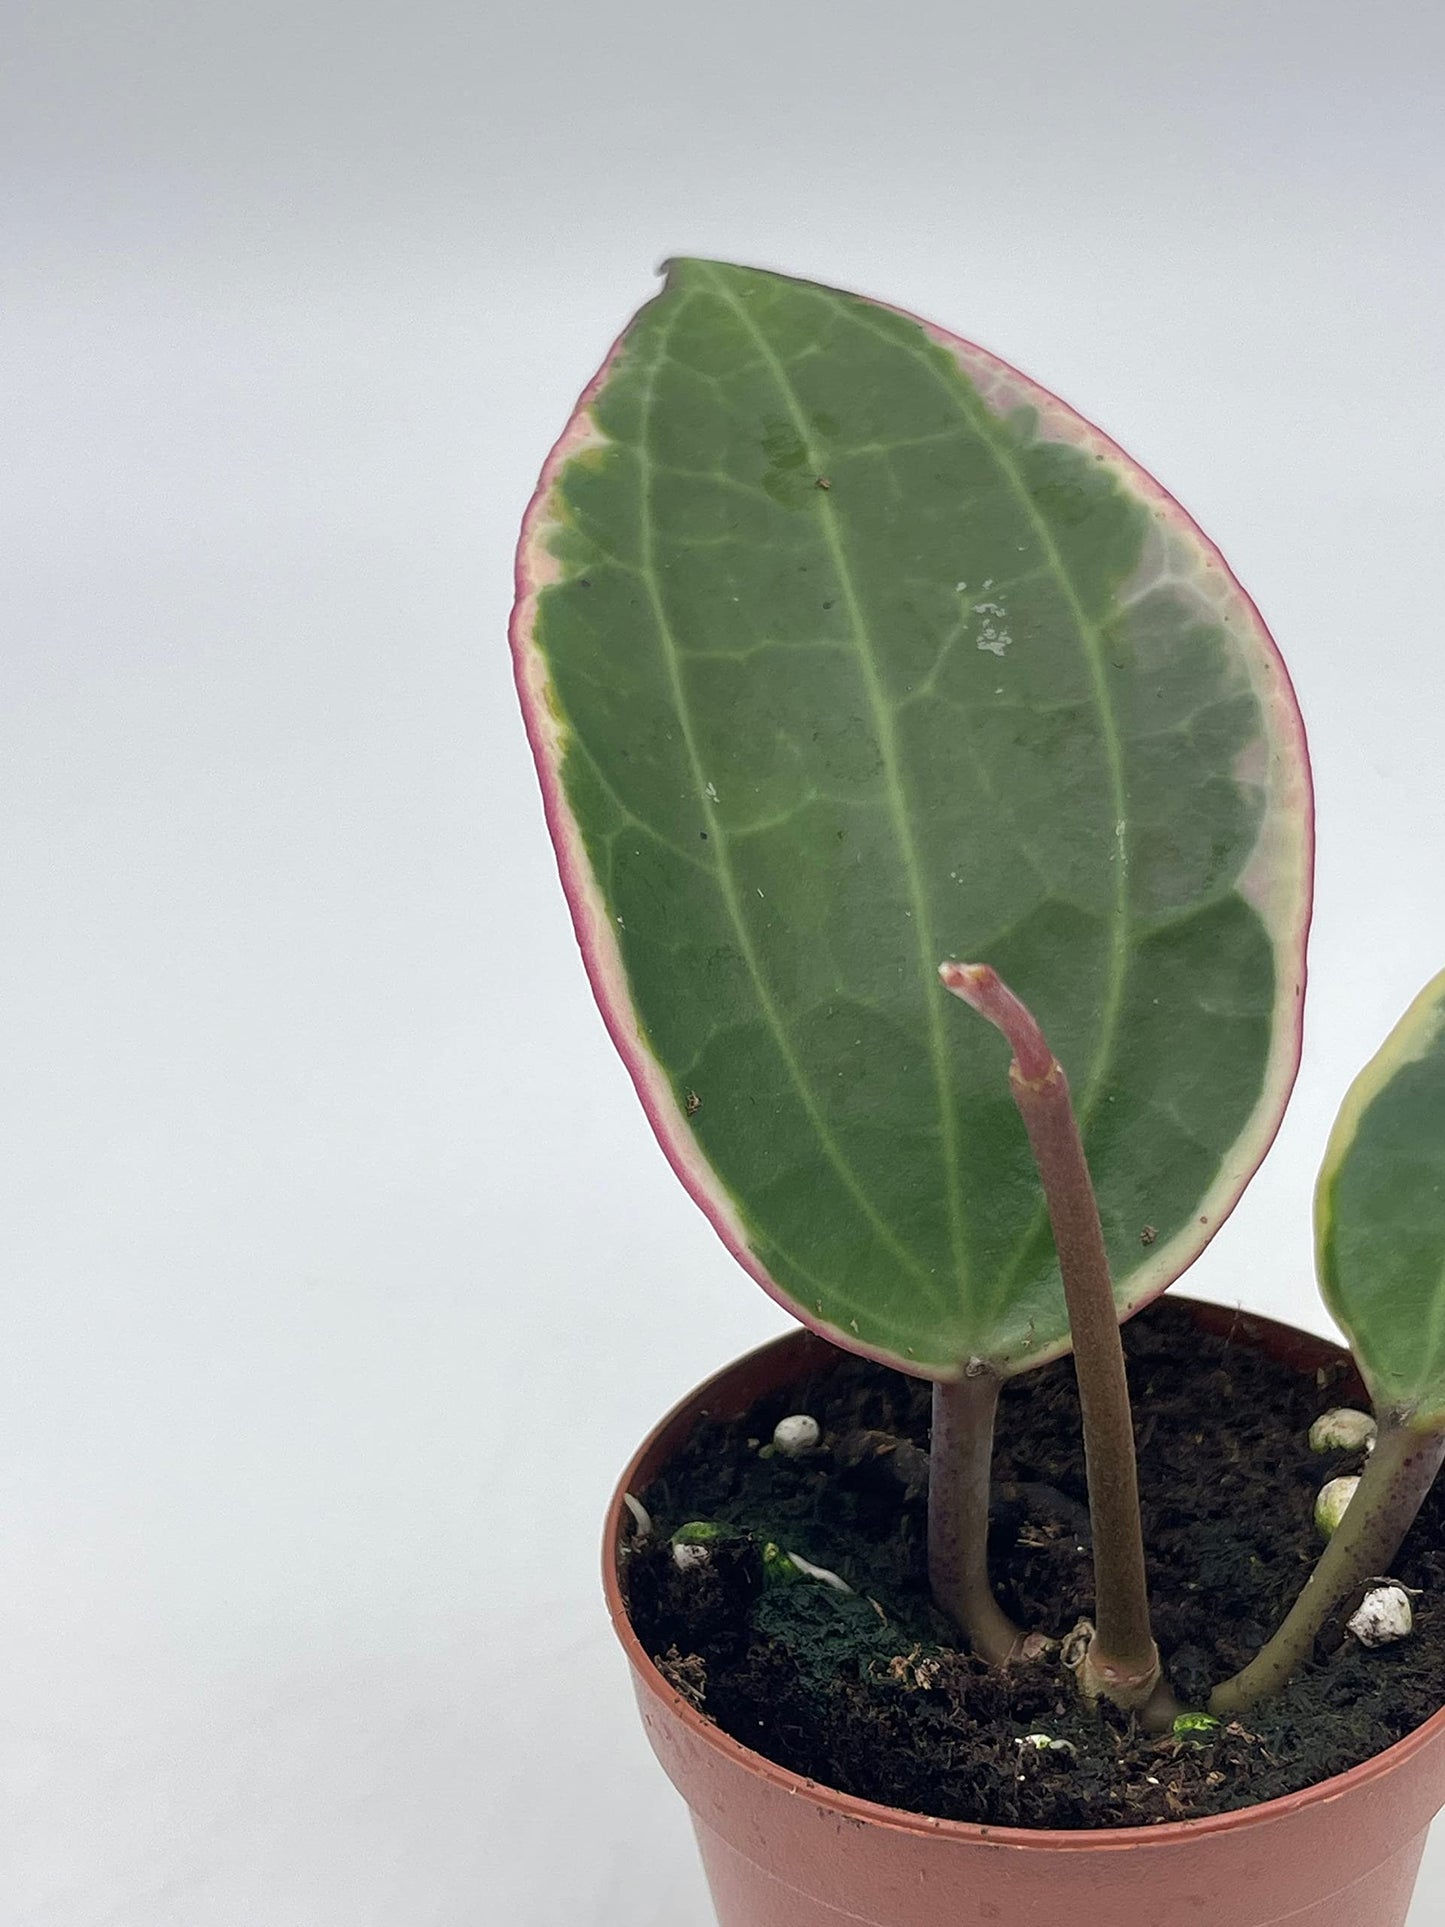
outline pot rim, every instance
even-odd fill
[[[606,1513],[603,1540],[603,1586],[612,1625],[635,1673],[689,1733],[744,1771],[844,1819],[902,1833],[1047,1852],[1158,1847],[1264,1824],[1316,1803],[1334,1801],[1396,1771],[1445,1734],[1445,1705],[1414,1731],[1353,1768],[1305,1788],[1254,1805],[1196,1819],[1124,1828],[1032,1829],[950,1820],[897,1808],[850,1795],[785,1768],[738,1741],[696,1710],[661,1674],[632,1627],[621,1591],[619,1552],[623,1543],[624,1497],[659,1436],[684,1419],[720,1381],[763,1355],[802,1341],[819,1344],[817,1335],[800,1326],[747,1351],[676,1402],[637,1448],[614,1491]],[[1350,1354],[1330,1340],[1255,1313],[1243,1313],[1251,1329],[1305,1337],[1347,1360]],[[1174,1302],[1217,1314],[1229,1309],[1171,1293]]]

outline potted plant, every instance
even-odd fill
[[[1428,1823],[1445,1799],[1445,1696],[1414,1526],[1445,1451],[1445,979],[1426,990],[1345,1101],[1316,1197],[1320,1284],[1354,1351],[1196,1305],[1128,1321],[1188,1268],[1234,1205],[1276,1132],[1298,1067],[1312,868],[1312,803],[1303,729],[1283,662],[1221,556],[1159,485],[1062,403],[983,350],[878,302],[753,270],[682,260],[613,348],[546,464],[523,529],[512,639],[519,687],[574,925],[603,1014],[668,1158],[741,1264],[807,1328],[718,1375],[657,1428],[625,1475],[607,1525],[606,1586],[654,1747],[691,1805],[723,1927],[964,1927],[964,1923],[1401,1927]],[[1223,1543],[1211,1493],[1239,1492]]]

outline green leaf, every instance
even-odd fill
[[[977,1356],[1010,1373],[1067,1349],[1067,1321],[1047,1222],[997,1039],[953,1014],[935,972],[948,955],[989,961],[1036,1010],[1072,1080],[1124,1312],[1159,1291],[1189,1263],[1230,1209],[1274,1133],[1295,1072],[1310,875],[1309,781],[1301,727],[1285,672],[1253,607],[1184,512],[1116,448],[1055,399],[985,352],[878,303],[757,271],[682,260],[616,346],[549,461],[524,527],[513,638],[518,677],[574,921],[605,1017],[673,1165],[745,1266],[799,1316],[844,1344],[943,1377]]]
[[[1443,973],[1427,986],[1349,1090],[1329,1141],[1315,1199],[1317,1260],[1322,1293],[1351,1344],[1377,1410],[1429,1426],[1445,1424],[1445,977]]]

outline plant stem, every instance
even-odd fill
[[[1103,1696],[1142,1715],[1151,1726],[1167,1725],[1176,1710],[1163,1678],[1150,1620],[1133,1428],[1119,1320],[1095,1196],[1065,1077],[1033,1015],[988,966],[948,963],[939,970],[944,985],[1000,1029],[1014,1049],[1009,1082],[1029,1138],[1049,1212],[1069,1316],[1081,1406],[1095,1563],[1096,1627],[1078,1672],[1087,1697]]]
[[[1350,1504],[1295,1604],[1276,1633],[1249,1664],[1213,1692],[1209,1709],[1219,1717],[1234,1716],[1282,1689],[1311,1654],[1315,1640],[1341,1605],[1373,1578],[1385,1576],[1445,1458],[1445,1432],[1413,1426],[1403,1416],[1382,1418],[1378,1439]]]
[[[991,1666],[1004,1666],[1017,1649],[1021,1635],[996,1602],[989,1582],[987,1552],[993,1435],[1000,1381],[993,1371],[972,1369],[957,1381],[935,1382],[933,1393],[928,1522],[928,1568],[935,1601],[967,1635],[973,1650]]]

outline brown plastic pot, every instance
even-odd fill
[[[629,1624],[618,1575],[625,1516],[622,1493],[646,1487],[704,1417],[741,1417],[759,1398],[807,1378],[834,1354],[825,1342],[800,1328],[729,1366],[688,1397],[651,1433],[624,1475],[606,1519],[604,1579],[609,1611],[629,1661],[645,1727],[656,1755],[690,1809],[721,1927],[1404,1927],[1430,1821],[1445,1802],[1445,1711],[1364,1765],[1301,1792],[1222,1816],[1139,1829],[1032,1831],[937,1820],[844,1795],[788,1771],[744,1747],[700,1715],[657,1671]],[[1342,1360],[1338,1346],[1279,1323],[1178,1299],[1202,1326],[1309,1372]]]

